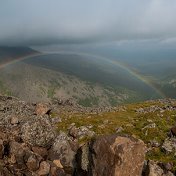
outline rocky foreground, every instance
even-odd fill
[[[65,133],[59,129],[57,123],[65,123],[58,117],[52,118],[53,113],[53,109],[58,109],[62,106],[41,104],[29,104],[12,97],[0,96],[0,176],[11,176],[15,175],[20,176],[24,175],[29,176],[33,175],[36,176],[89,176],[167,176],[173,176],[173,163],[169,162],[165,163],[150,160],[145,158],[146,152],[151,151],[151,146],[146,145],[143,141],[135,137],[119,133],[123,128],[118,128],[116,134],[96,136],[95,132],[87,127],[77,128],[73,123]],[[170,136],[163,142],[162,147],[168,152],[173,152],[173,148],[175,145],[175,140],[176,128],[173,127],[170,132]],[[137,109],[135,113],[146,113],[149,111],[155,111],[156,106],[152,109],[142,108]],[[86,142],[80,143],[79,139],[86,134],[91,138]],[[153,125],[150,124],[143,129],[146,133],[146,129],[154,128],[154,122]],[[70,111],[76,111],[73,107]],[[119,110],[117,109],[113,109],[114,112]],[[152,145],[157,145],[154,141]],[[62,108],[67,106],[65,104]],[[123,107],[121,110],[124,111]]]

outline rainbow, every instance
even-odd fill
[[[166,98],[165,94],[148,79],[145,77],[141,75],[134,70],[132,68],[125,64],[118,61],[111,60],[105,57],[104,57],[97,55],[85,53],[79,52],[74,52],[62,51],[58,51],[60,52],[55,52],[39,53],[35,53],[31,54],[21,57],[19,57],[10,61],[8,61],[4,63],[0,64],[0,69],[4,68],[8,66],[16,63],[20,61],[21,61],[34,57],[40,56],[44,56],[52,54],[75,54],[89,57],[93,57],[99,59],[100,59],[109,63],[117,66],[123,69],[136,78],[141,81],[145,84],[151,88],[162,98]]]

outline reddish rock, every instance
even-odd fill
[[[4,147],[2,139],[0,139],[0,159],[2,159],[4,154]]]
[[[36,106],[36,107],[35,111],[38,116],[42,116],[46,114],[50,111],[50,109],[46,104],[38,103]]]
[[[19,167],[22,168],[20,167],[25,167],[24,159],[25,153],[24,149],[23,149],[22,145],[14,141],[11,141],[9,145],[10,145],[10,154],[15,156],[15,158]]]
[[[8,142],[8,135],[5,133],[0,131],[0,138],[3,142],[3,144],[7,144]]]
[[[52,165],[50,172],[51,176],[68,176],[68,174],[65,174],[64,170],[60,168],[53,166]]]
[[[3,167],[0,171],[0,176],[15,176],[6,168],[8,167]]]
[[[79,173],[76,175],[85,175],[100,176],[104,175],[105,176],[139,176],[142,174],[142,170],[144,161],[145,151],[145,147],[144,143],[140,140],[130,137],[124,137],[116,135],[111,135],[113,136],[108,136],[100,137],[96,139],[91,141],[91,142],[88,146],[84,146],[80,152],[78,152],[77,159],[81,168],[77,173]],[[81,158],[79,157],[81,154]]]
[[[35,155],[31,155],[28,159],[27,163],[26,164],[30,171],[36,171],[39,167],[39,162],[36,156]]]
[[[39,147],[35,146],[36,147],[32,147],[32,151],[37,154],[39,155],[45,159],[47,158],[48,153],[47,149],[43,147]]]
[[[38,171],[37,172],[38,176],[45,176],[49,174],[50,170],[50,164],[48,162],[44,161],[43,160],[40,164],[40,167]]]
[[[171,132],[173,136],[176,136],[176,126],[174,126],[171,128]]]

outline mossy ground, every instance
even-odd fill
[[[149,107],[154,106],[163,107],[167,105],[158,101],[150,101],[148,102],[133,104],[129,104],[124,106],[125,108],[116,112],[106,112],[97,114],[81,113],[74,113],[70,114],[66,112],[61,114],[62,122],[58,124],[58,129],[63,131],[67,131],[68,127],[73,123],[78,127],[82,126],[86,126],[93,125],[92,130],[98,135],[115,133],[117,128],[120,127],[124,128],[123,133],[135,136],[135,137],[143,140],[147,144],[153,140],[157,141],[161,144],[167,136],[170,129],[175,124],[176,120],[176,110],[169,111],[169,110],[162,111],[162,112],[158,110],[154,112],[140,113],[136,113],[136,109]],[[167,161],[173,162],[176,167],[176,157],[172,154],[166,154],[159,146],[158,148],[154,148],[146,154],[146,159],[150,159],[165,162],[169,162]],[[150,124],[155,122],[156,126],[155,128],[143,129],[146,125]],[[89,139],[84,139],[82,142]]]

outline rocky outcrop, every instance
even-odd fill
[[[49,109],[48,106],[29,104],[12,97],[6,97],[0,96],[0,176],[32,176],[30,175],[40,176],[72,176],[70,175],[78,176],[141,176],[143,170],[143,176],[173,176],[174,166],[175,168],[174,162],[169,162],[165,163],[149,161],[144,161],[144,159],[146,148],[142,141],[133,137],[122,135],[124,126],[116,128],[117,134],[97,137],[94,131],[94,126],[90,124],[83,126],[73,123],[67,128],[67,132],[59,131],[57,125],[62,123],[63,118],[60,116],[55,116],[54,110],[61,110],[57,107],[51,110],[52,104]],[[151,150],[160,149],[167,155],[170,154],[175,153],[176,150],[175,127],[171,129],[172,135],[167,138],[163,141],[151,140],[147,144],[148,148],[147,152],[151,153]],[[145,125],[141,131],[144,131],[157,128],[157,123],[150,121],[146,121],[150,123]],[[88,143],[81,144],[77,141],[84,141],[84,139],[91,139]],[[108,124],[109,120],[105,120],[102,125]],[[37,108],[39,108],[37,114],[36,112]]]
[[[58,164],[60,161],[60,156],[53,158],[49,158],[50,149],[54,147],[55,141],[57,138],[58,134],[53,127],[51,123],[49,115],[45,113],[42,115],[35,115],[36,108],[36,104],[27,104],[24,102],[12,97],[6,97],[0,96],[0,152],[0,175],[5,176],[19,176],[24,175],[29,176],[34,175],[38,176],[50,175],[56,176],[60,174],[64,176],[69,175],[64,166]],[[72,149],[67,147],[66,145],[65,149],[70,150],[70,154]],[[71,160],[67,162],[72,162],[72,157]]]
[[[75,151],[72,151],[72,149],[68,144],[66,139],[63,143],[58,143],[56,147],[56,145],[57,139],[55,143],[54,140],[51,144],[50,142],[51,147],[42,147],[30,145],[27,141],[27,143],[22,139],[19,141],[17,141],[13,138],[11,138],[12,133],[4,132],[0,132],[0,167],[1,165],[0,171],[0,175],[5,176],[19,176],[24,175],[29,176],[33,175],[40,176],[48,176],[46,175],[56,176],[59,174],[63,176],[67,176],[71,175],[74,169],[74,165],[71,165],[74,160]],[[54,155],[52,158],[50,154],[52,148],[53,152],[54,150],[59,151],[58,155]],[[67,164],[70,164],[70,169],[68,172],[68,168]],[[60,148],[56,148],[59,146],[60,144]],[[67,145],[64,145],[65,142]],[[64,160],[66,157],[66,161]],[[56,153],[51,153],[54,154]]]
[[[131,137],[125,137],[116,135],[106,136],[99,137],[93,140],[79,148],[77,141],[73,140],[68,136],[64,133],[59,133],[50,145],[50,147],[36,146],[35,147],[33,142],[32,145],[28,142],[24,141],[22,137],[20,141],[11,138],[12,133],[5,132],[0,132],[0,147],[1,145],[0,155],[1,159],[0,160],[2,168],[0,171],[0,175],[4,176],[9,175],[17,176],[26,175],[36,175],[43,176],[47,175],[56,176],[67,176],[71,175],[80,176],[84,175],[91,176],[101,176],[105,175],[112,176],[133,175],[140,176],[141,174],[144,160],[145,150],[145,146],[143,142],[139,140],[135,139]]]
[[[137,176],[142,174],[142,170],[144,161],[145,151],[145,147],[144,143],[140,140],[135,139],[131,137],[126,137],[115,135],[111,135],[113,136],[103,136],[91,141],[90,143],[82,147],[79,151],[77,155],[77,160],[78,164],[76,174],[81,176],[85,175],[100,176],[132,176],[136,175]]]

